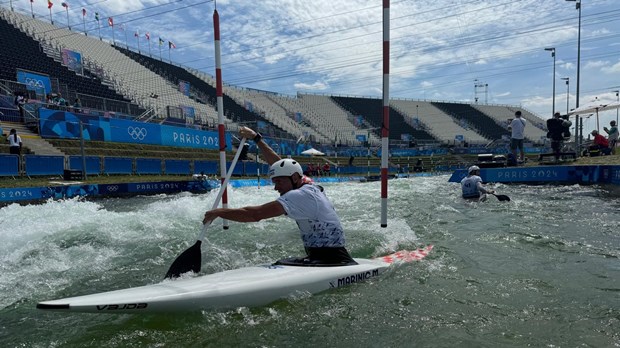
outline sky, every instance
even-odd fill
[[[560,0],[390,0],[390,98],[415,99],[482,103],[520,106],[546,119],[551,117],[555,98],[555,110],[566,114],[568,95],[568,109],[576,107],[578,34],[581,33],[580,50],[579,106],[617,101],[615,90],[620,89],[620,0],[583,0],[581,7],[581,32],[576,1]],[[297,92],[382,98],[383,1],[379,0],[221,0],[217,1],[185,0],[67,0],[68,12],[61,5],[62,1],[53,0],[52,15],[57,26],[67,25],[67,15],[74,30],[88,30],[90,35],[98,35],[94,12],[100,13],[101,36],[111,41],[113,29],[107,26],[107,17],[113,17],[116,42],[137,50],[135,31],[139,33],[142,53],[149,53],[145,33],[151,36],[151,55],[159,57],[158,37],[165,40],[161,58],[215,75],[213,16],[216,6],[220,21],[222,72],[224,83],[294,96]],[[38,19],[50,20],[46,0],[33,0],[33,10]],[[31,13],[30,0],[15,0],[11,2],[16,11]],[[617,117],[616,110],[599,114],[601,128]],[[596,126],[596,116],[585,120],[584,135]],[[10,0],[0,0],[3,7],[10,7]],[[168,52],[168,41],[172,41],[176,47]],[[555,63],[551,52],[544,48],[555,48]],[[82,18],[82,9],[88,14]]]

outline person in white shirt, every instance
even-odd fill
[[[467,176],[461,180],[462,197],[466,199],[478,199],[483,202],[486,198],[486,194],[493,194],[496,192],[494,190],[490,190],[486,188],[482,185],[482,180],[480,176],[480,168],[474,165],[468,168],[468,176]]]
[[[296,161],[290,158],[282,159],[263,141],[261,135],[246,127],[241,127],[240,134],[243,138],[253,139],[263,152],[268,163],[270,163],[269,175],[275,187],[280,194],[280,198],[259,206],[248,206],[234,209],[230,208],[219,208],[205,212],[203,223],[209,223],[218,217],[239,222],[254,222],[283,215],[295,220],[298,226],[307,256],[299,258],[292,258],[280,260],[274,264],[305,266],[343,266],[357,264],[346,250],[344,232],[340,219],[331,203],[320,186],[312,184],[309,180],[305,179],[301,165]]]
[[[517,156],[517,148],[520,152],[520,156],[519,158],[522,163],[524,160],[524,144],[523,146],[524,138],[524,131],[526,124],[526,120],[522,118],[522,114],[521,111],[515,111],[515,118],[510,122],[509,128],[511,131],[511,150],[516,160]]]
[[[22,144],[22,140],[20,136],[17,133],[16,129],[11,129],[10,132],[9,136],[7,138],[8,142],[9,140],[10,153],[13,154],[20,155],[21,151]]]

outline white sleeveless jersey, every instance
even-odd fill
[[[480,191],[479,193],[478,183],[481,183],[482,181],[481,177],[476,175],[472,175],[466,177],[462,179],[461,183],[462,193],[462,198],[473,198],[480,197]]]
[[[345,243],[344,232],[339,218],[332,204],[318,186],[310,184],[305,184],[301,188],[292,190],[279,197],[277,201],[282,205],[288,216],[296,221],[301,231],[301,237],[305,247],[317,248],[318,247],[344,247]]]

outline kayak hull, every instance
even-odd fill
[[[240,307],[251,307],[262,306],[283,298],[305,293],[315,294],[333,288],[337,288],[364,281],[382,275],[395,261],[412,261],[411,257],[399,258],[397,253],[380,258],[374,259],[356,259],[357,265],[330,267],[315,267],[268,265],[251,266],[197,277],[168,280],[155,284],[88,295],[41,302],[37,304],[37,309],[68,312],[107,313],[111,314],[126,313],[186,312],[204,310],[222,310]],[[423,251],[426,257],[430,246],[415,252]]]

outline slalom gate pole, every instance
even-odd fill
[[[389,0],[383,0],[383,111],[382,139],[381,160],[381,227],[387,227],[387,209],[388,187],[388,173],[389,139],[389,43],[390,21],[390,14],[389,10],[390,4]]]
[[[224,119],[223,100],[223,88],[221,68],[220,34],[219,21],[219,15],[216,8],[213,15],[214,34],[215,56],[216,78],[216,91],[218,120],[218,130],[220,157],[220,168],[221,182],[223,183],[226,176],[226,145]],[[222,196],[222,207],[227,209],[228,205],[227,189],[225,189]],[[223,229],[229,229],[228,221],[223,219]]]

